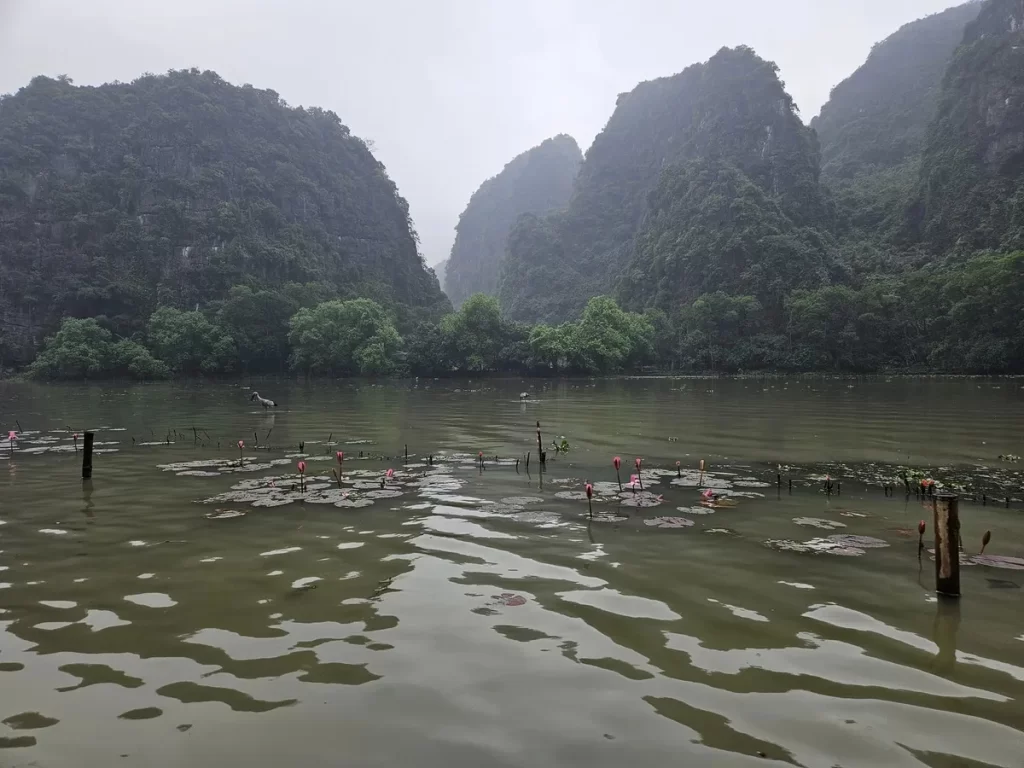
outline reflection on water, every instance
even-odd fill
[[[1013,565],[1024,553],[1020,466],[998,461],[999,454],[1019,454],[1024,392],[1016,380],[661,380],[560,382],[260,383],[281,405],[274,415],[252,408],[240,386],[0,387],[5,413],[26,427],[16,447],[0,447],[0,765],[154,765],[552,766],[687,765],[921,766],[1024,765],[1023,575]],[[933,564],[917,556],[916,521],[931,518],[928,503],[883,492],[904,465],[962,489],[961,518],[966,549],[974,556],[983,531],[993,531],[985,558],[962,570],[964,599],[952,603],[932,595]],[[98,430],[94,479],[80,481],[75,431]],[[538,473],[535,421],[548,439],[565,435],[572,449]],[[643,456],[642,490],[620,489],[610,458]],[[1010,500],[1010,507],[969,502],[974,494]],[[833,496],[822,491],[825,474],[842,482]],[[593,515],[581,489],[594,483]],[[539,395],[527,404],[517,400],[525,386]]]

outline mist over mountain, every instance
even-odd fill
[[[510,229],[522,214],[543,214],[563,208],[567,202],[582,159],[580,149],[572,137],[560,134],[519,155],[508,163],[498,175],[484,182],[471,198],[458,223],[455,242],[446,265],[445,291],[457,308],[473,293],[496,294],[500,272]]]

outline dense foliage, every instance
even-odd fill
[[[95,319],[75,319],[69,318],[64,320],[59,331],[47,341],[45,349],[39,354],[30,367],[30,373],[38,378],[57,379],[83,379],[119,376],[140,379],[164,378],[170,371],[165,364],[155,359],[145,347],[131,340],[123,339],[115,342],[111,333],[99,325]]]
[[[5,361],[29,360],[41,336],[56,329],[62,317],[101,317],[114,334],[127,336],[144,331],[147,319],[160,305],[185,310],[205,308],[228,297],[234,285],[245,285],[258,295],[288,283],[315,284],[330,298],[368,297],[393,308],[407,322],[439,317],[448,306],[435,277],[422,263],[406,203],[368,148],[331,111],[289,108],[273,91],[233,86],[211,72],[189,70],[96,87],[76,87],[66,78],[38,77],[17,93],[0,99],[0,317],[4,326]],[[262,359],[267,366],[280,363],[280,352],[266,347]]]
[[[233,315],[223,307],[215,314],[161,307],[149,318],[143,344],[129,339],[118,340],[95,319],[64,319],[59,332],[48,338],[28,373],[40,379],[74,379],[108,377],[161,378],[169,375],[228,374],[248,369],[266,358],[267,350],[286,355],[289,369],[303,375],[418,375],[431,376],[501,372],[534,373],[612,373],[654,363],[654,330],[649,317],[623,311],[610,297],[591,299],[580,322],[530,328],[503,318],[496,298],[476,293],[438,324],[422,323],[403,338],[396,328],[394,315],[372,299],[330,300],[299,309],[277,326],[268,320],[259,339],[268,340],[268,346],[234,337],[225,319]],[[557,337],[557,354],[538,340],[547,334]],[[253,298],[236,291],[232,298],[243,304]]]
[[[498,175],[484,182],[471,198],[457,225],[456,236],[449,260],[445,264],[445,291],[457,308],[472,294],[481,293],[492,295],[497,293],[500,268],[510,228],[522,214],[543,214],[565,207],[571,192],[573,182],[582,160],[580,149],[573,138],[563,134],[548,140],[511,160]]]
[[[313,308],[303,308],[291,318],[288,338],[293,348],[292,363],[295,368],[309,374],[392,374],[395,370],[396,360],[402,341],[390,317],[380,305],[368,299],[357,299],[346,301],[334,300],[322,303]]]

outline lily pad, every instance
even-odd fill
[[[618,523],[627,521],[629,518],[625,516],[612,513],[599,513],[592,516],[593,517],[588,516],[587,518],[589,522],[606,523]]]
[[[649,492],[631,493],[623,493],[619,498],[619,504],[624,507],[643,508],[651,508],[661,505],[663,501],[662,497]]]
[[[208,519],[230,519],[245,516],[246,512],[241,510],[231,509],[218,509],[204,515]]]
[[[765,545],[775,550],[813,554],[829,554],[839,556],[860,556],[865,554],[865,550],[858,547],[846,546],[827,538],[822,539],[814,539],[804,542],[798,542],[790,540],[765,540]]]
[[[677,507],[677,511],[685,513],[692,516],[702,516],[711,515],[715,513],[714,509],[708,506],[700,505],[701,506],[685,507]]]
[[[648,526],[662,528],[688,528],[694,526],[694,521],[687,518],[674,516],[671,517],[667,516],[647,519],[643,522]]]
[[[370,506],[374,503],[372,499],[362,498],[354,498],[356,499],[348,498],[350,499],[345,499],[335,502],[334,506],[344,508],[361,508]]]
[[[363,496],[368,499],[375,499],[394,498],[402,496],[403,491],[391,488],[386,488],[384,489],[378,489],[365,492]]]
[[[827,540],[835,542],[840,545],[866,549],[879,548],[886,548],[890,546],[886,541],[877,538],[866,536],[846,534],[838,534],[827,537]]]
[[[974,555],[969,557],[970,561],[976,565],[1012,570],[1024,570],[1024,558],[1013,557],[994,555]]]
[[[821,529],[831,530],[845,528],[846,524],[835,521],[819,518],[800,517],[792,519],[795,524],[807,527],[813,527]]]

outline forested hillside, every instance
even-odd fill
[[[936,116],[930,127],[924,149],[916,198],[910,216],[910,239],[922,241],[935,251],[993,248],[1024,249],[1024,0],[989,0],[969,27],[942,83]]]
[[[50,335],[28,372],[45,379],[291,370],[312,374],[607,373],[653,369],[693,372],[794,371],[1024,373],[1024,0],[988,0],[963,5],[905,26],[874,48],[865,64],[836,87],[812,128],[804,124],[774,65],[742,45],[619,96],[614,112],[581,163],[574,140],[560,136],[517,158],[476,192],[460,222],[444,283],[460,307],[455,313],[420,259],[407,207],[370,151],[328,112],[289,109],[274,93],[230,86],[211,73],[183,72],[91,89],[41,77],[0,106],[0,366],[27,362],[44,334]]]
[[[537,321],[561,320],[577,315],[589,296],[613,292],[625,275],[624,295],[632,304],[665,306],[692,297],[703,288],[733,280],[712,270],[701,275],[711,281],[699,286],[684,275],[702,266],[674,257],[666,264],[667,249],[652,250],[659,241],[675,252],[679,232],[663,233],[659,228],[689,227],[690,208],[674,210],[677,195],[690,193],[690,174],[705,188],[689,195],[693,205],[702,194],[716,195],[715,182],[697,168],[709,162],[768,192],[770,206],[779,206],[792,227],[817,226],[831,216],[818,184],[818,159],[813,134],[800,122],[772,64],[761,59],[750,48],[722,49],[706,63],[694,65],[677,75],[645,83],[618,99],[616,110],[586,155],[567,211],[542,219],[525,219],[511,235],[499,297],[510,318]],[[828,254],[820,247],[808,282],[827,275]],[[646,246],[636,251],[635,238],[643,226]],[[743,271],[745,266],[733,259],[732,269]],[[723,241],[718,245],[726,251],[734,247]],[[725,252],[705,256],[714,261]],[[740,239],[753,233],[734,233]]]
[[[670,313],[706,293],[720,292],[755,296],[773,319],[781,320],[784,298],[791,290],[828,284],[840,277],[831,233],[833,212],[820,186],[817,149],[812,131],[803,125],[772,64],[745,48],[719,51],[705,66],[696,92],[691,96],[689,122],[681,126],[686,155],[692,158],[666,167],[648,200],[645,219],[634,242],[632,262],[618,288],[628,304],[637,308],[656,307]]]
[[[833,88],[829,100],[811,122],[820,139],[823,178],[829,181],[847,179],[896,167],[920,154],[927,129],[935,113],[942,80],[954,52],[964,38],[965,26],[976,18],[982,5],[980,0],[971,1],[905,25],[889,37],[875,45],[865,63],[846,79]]]
[[[474,293],[496,295],[501,265],[505,252],[509,231],[522,214],[543,214],[563,208],[567,202],[582,159],[580,149],[573,138],[563,134],[550,139],[516,157],[496,176],[484,182],[471,198],[457,225],[457,233],[450,257],[446,264],[445,291],[457,308]]]
[[[683,156],[682,126],[688,121],[692,95],[697,91],[704,65],[693,65],[682,73],[640,84],[630,92],[619,96],[612,116],[587,152],[574,186],[567,211],[544,217],[525,217],[511,233],[498,293],[504,313],[515,319],[535,322],[567,319],[580,313],[588,297],[610,291],[629,260],[631,241],[644,215],[647,195],[654,188],[663,166]]]
[[[215,310],[236,284],[268,293],[292,309],[316,299],[370,297],[395,310],[401,320],[439,316],[449,306],[434,275],[421,261],[406,202],[366,145],[332,113],[317,109],[291,109],[273,91],[230,85],[214,73],[190,70],[97,87],[75,87],[68,79],[35,78],[27,87],[0,100],[0,311],[6,362],[29,360],[43,335],[56,329],[62,316],[102,317],[101,325],[119,337],[140,333],[157,307]]]
[[[645,83],[619,100],[615,113],[586,156],[567,212],[550,217],[524,217],[511,233],[500,295],[506,315],[522,321],[547,322],[577,317],[589,296],[616,294],[627,308],[642,310],[655,333],[653,357],[665,367],[689,370],[922,370],[1002,372],[1024,370],[1024,162],[1024,0],[989,0],[960,6],[907,25],[875,47],[866,63],[836,88],[810,131],[802,125],[773,65],[746,48],[727,49],[673,77]],[[558,326],[549,327],[544,338],[559,339]]]
[[[977,16],[982,4],[980,0],[972,1],[910,23],[874,46],[866,62],[851,75],[833,88],[829,100],[811,122],[821,142],[823,182],[833,190],[842,212],[840,236],[855,240],[880,240],[903,224],[904,210],[919,177],[920,159],[929,125],[935,116],[943,78],[954,53],[964,37],[965,27]]]

